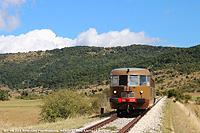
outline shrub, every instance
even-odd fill
[[[162,86],[161,89],[162,91],[164,88],[164,86]]]
[[[184,96],[185,100],[189,100],[193,97],[191,95],[187,94],[185,95]]]
[[[106,85],[109,85],[110,83],[109,79],[107,82],[106,80]]]
[[[197,97],[196,100],[196,104],[199,105],[200,105],[200,97]]]
[[[56,93],[44,97],[43,102],[45,104],[41,105],[41,109],[42,109],[40,114],[41,116],[41,120],[52,122],[55,122],[57,118],[64,118],[73,117],[80,114],[80,115],[89,114],[90,114],[96,110],[99,109],[98,102],[96,99],[93,99],[85,96],[85,94],[77,94],[71,91],[65,90],[61,90],[57,92],[54,92]]]
[[[184,94],[185,103],[188,103],[188,99],[189,100],[193,97],[191,95],[187,94],[185,96]]]
[[[182,93],[178,90],[174,89],[170,89],[172,90],[168,90],[168,98],[173,97],[175,97],[176,100],[184,99],[184,97]]]
[[[159,91],[156,91],[156,96],[161,96],[163,94]]]
[[[23,91],[21,94],[21,96],[17,96],[16,99],[22,99],[29,100],[33,100],[42,98],[42,95],[40,96],[34,93],[30,93],[27,91]]]
[[[161,93],[164,95],[168,95],[168,90],[167,92],[166,90]]]
[[[157,79],[157,83],[163,83],[163,79],[159,79],[158,81]]]
[[[9,97],[8,91],[6,90],[0,90],[0,100],[5,101],[5,100],[9,100],[8,95]]]

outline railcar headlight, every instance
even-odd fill
[[[140,95],[143,94],[143,91],[140,91]]]
[[[114,90],[114,94],[118,93],[117,92],[117,90]]]

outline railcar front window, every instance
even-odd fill
[[[150,78],[151,77],[147,76],[147,86],[150,86]]]
[[[118,76],[112,76],[111,79],[112,77],[111,81],[112,79],[112,86],[117,86],[118,78]]]
[[[129,78],[129,86],[138,86],[138,75],[130,75]]]
[[[119,86],[126,86],[127,84],[127,75],[120,75],[119,78]]]
[[[140,86],[146,86],[146,76],[140,76]]]

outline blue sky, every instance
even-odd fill
[[[41,42],[30,43],[26,45],[37,45],[35,44],[45,42],[44,47],[47,47],[47,49],[60,48],[67,46],[85,45],[92,46],[119,46],[116,41],[123,43],[122,46],[129,45],[132,43],[141,44],[148,44],[158,46],[165,46],[188,47],[194,46],[200,44],[200,1],[196,0],[139,0],[69,0],[2,0],[0,3],[0,22],[4,22],[4,25],[0,24],[0,45],[7,45],[3,47],[0,46],[0,53],[9,52],[21,52],[31,50],[45,50],[45,48],[38,46],[38,49],[32,49],[33,46],[29,46],[25,51],[23,48],[28,42],[27,40],[34,40],[34,39],[35,34],[43,36],[43,38],[35,38]],[[21,47],[16,42],[23,44],[20,49],[16,49],[13,47]],[[55,37],[55,38],[52,42],[47,39]],[[109,45],[104,43],[111,43],[112,41],[116,42]],[[11,46],[14,50],[9,51]],[[14,40],[11,42],[6,42],[10,40]],[[8,19],[10,15],[12,19]],[[125,33],[127,36],[123,37]],[[44,38],[44,40],[39,40]],[[78,42],[77,40],[82,40]],[[97,39],[98,41],[94,43]]]

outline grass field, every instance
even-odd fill
[[[200,132],[200,119],[195,114],[194,108],[200,108],[200,105],[196,105],[193,103],[187,104],[183,104],[179,102],[174,103],[171,99],[168,99],[166,102],[165,106],[163,109],[164,115],[163,124],[161,127],[162,132],[167,133],[172,133],[170,132],[179,133],[195,133]],[[198,110],[199,111],[200,113],[200,110]]]
[[[11,101],[1,101],[0,104],[0,129],[7,129],[11,127],[19,127],[19,126],[23,127],[31,125],[35,125],[39,123],[39,116],[40,110],[39,105],[41,104],[41,100],[13,100]]]
[[[52,130],[62,130],[75,129],[79,128],[84,124],[94,120],[99,119],[99,117],[83,116],[78,117],[78,116],[75,118],[71,118],[64,120],[62,120],[62,119],[54,123],[46,123],[40,122],[39,116],[40,112],[40,110],[39,105],[43,104],[41,100],[12,100],[10,101],[0,101],[0,132],[2,132],[4,130]]]
[[[76,129],[82,127],[82,125],[91,121],[98,119],[100,119],[99,117],[83,116],[78,116],[75,118],[70,118],[65,120],[61,119],[59,121],[52,123],[43,123],[39,121],[40,108],[38,106],[42,104],[42,100],[11,100],[9,101],[0,101],[0,132],[3,130],[23,130],[21,129],[28,130],[61,130]],[[166,99],[166,103],[163,108],[164,116],[163,120],[163,124],[161,127],[162,132],[167,133],[175,132],[178,133],[193,133],[200,132],[200,105],[196,105],[191,100],[189,104],[183,104],[178,102],[174,103],[171,99],[167,100]],[[195,94],[191,96],[197,97],[195,96],[199,96]]]

